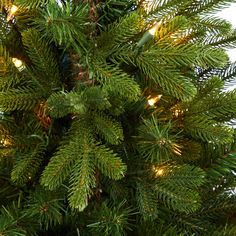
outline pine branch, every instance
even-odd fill
[[[235,48],[236,32],[236,30],[234,30],[234,31],[227,34],[220,35],[216,37],[217,36],[211,37],[209,37],[205,39],[204,44],[210,45],[216,47],[222,47],[231,49]]]
[[[163,184],[159,183],[161,184],[158,184],[154,187],[155,193],[159,199],[163,202],[163,204],[174,210],[176,210],[180,212],[190,213],[196,211],[200,206],[200,198],[198,192],[193,190],[188,189],[184,187],[178,187],[178,189],[175,188],[168,185]]]
[[[199,88],[198,94],[194,100],[189,104],[191,104],[188,109],[187,116],[193,116],[203,114],[210,119],[213,119],[220,122],[224,122],[229,121],[236,116],[236,111],[235,107],[236,101],[236,92],[233,90],[229,92],[223,92],[224,82],[220,78],[216,77],[212,77],[203,83]]]
[[[187,3],[179,13],[180,14],[185,14],[189,16],[193,16],[199,14],[214,13],[217,11],[221,11],[223,7],[224,8],[228,7],[230,4],[234,2],[234,0],[201,0],[196,3],[195,1],[187,2]]]
[[[87,4],[82,3],[71,7],[69,0],[62,8],[54,1],[50,1],[47,5],[45,11],[41,11],[41,17],[36,19],[35,18],[35,23],[36,27],[39,31],[43,33],[43,38],[50,38],[50,41],[54,41],[58,45],[64,46],[67,48],[71,46],[71,45],[76,46],[77,42],[83,49],[87,43],[86,40],[85,31],[86,23],[88,19],[88,8]]]
[[[205,32],[209,32],[209,31],[215,34],[229,34],[231,30],[232,26],[229,22],[224,19],[219,18],[215,16],[202,16],[200,19],[199,23],[198,21],[196,27],[201,27],[206,30],[205,31]],[[194,20],[193,23],[195,23]]]
[[[140,90],[139,86],[130,75],[126,73],[122,70],[117,67],[103,63],[98,63],[100,64],[93,64],[94,70],[96,73],[98,77],[97,78],[102,84],[102,88],[110,94],[110,93],[118,96],[122,99],[127,99],[130,101],[135,101],[139,98],[140,94]]]
[[[102,87],[98,86],[92,86],[94,87],[89,87],[84,90],[83,93],[83,98],[84,102],[89,109],[91,109],[91,108],[95,110],[97,109],[100,110],[105,110],[110,108],[111,107],[111,103],[110,103],[108,94]]]
[[[96,235],[102,235],[107,236],[112,235],[116,236],[121,235],[125,235],[127,231],[128,231],[132,230],[131,226],[132,226],[130,222],[129,223],[129,218],[134,214],[133,210],[130,208],[126,207],[126,203],[127,202],[123,201],[116,206],[110,206],[105,202],[101,205],[100,209],[95,214],[95,216],[93,216],[95,222],[88,225],[87,225],[91,230],[90,232],[96,233]],[[101,218],[101,213],[103,217],[102,219],[104,220],[100,220]]]
[[[161,184],[165,184],[165,186],[171,186],[172,188],[176,187],[174,188],[182,187],[190,189],[196,189],[205,183],[205,172],[201,169],[197,167],[189,165],[184,164],[182,165],[171,165],[166,168],[166,170],[164,167],[164,174],[159,177],[158,179],[160,183]]]
[[[33,64],[34,65],[30,66],[33,72],[34,73],[39,77],[38,79],[39,83],[47,83],[48,89],[49,91],[59,87],[59,79],[60,79],[58,67],[55,57],[45,40],[41,39],[41,35],[37,31],[33,29],[30,29],[22,33],[22,41]]]
[[[80,211],[83,211],[88,204],[88,200],[92,195],[93,193],[92,188],[96,188],[95,169],[94,162],[92,161],[90,144],[88,139],[87,141],[85,136],[84,138],[83,143],[83,150],[80,155],[77,159],[73,168],[72,173],[70,179],[70,185],[69,202],[71,207]]]
[[[19,153],[15,154],[18,155],[16,162],[11,173],[11,180],[15,183],[19,185],[23,185],[30,181],[35,177],[35,175],[38,171],[43,159],[43,155],[45,151],[45,145],[40,144],[36,146],[35,146],[33,150],[28,150],[28,152],[24,153]]]
[[[219,71],[219,75],[222,79],[223,80],[229,82],[233,79],[235,79],[236,75],[236,62],[235,62],[233,63],[232,63],[228,65],[224,68]]]
[[[42,98],[42,96],[39,91],[32,87],[26,86],[28,87],[22,87],[15,89],[10,89],[6,92],[1,92],[0,95],[0,106],[2,111],[6,111],[23,110],[30,110],[38,104],[40,99]]]
[[[79,143],[83,140],[83,137],[85,131],[83,124],[78,121],[73,122],[68,134],[64,140],[61,144],[59,149],[54,155],[51,159],[49,163],[43,173],[41,179],[41,184],[51,190],[53,190],[57,188],[69,177],[75,163],[83,148],[83,145]]]
[[[122,162],[121,158],[120,158],[108,148],[104,145],[98,144],[94,147],[94,156],[95,162],[99,170],[106,176],[114,180],[117,180],[123,178],[127,168],[125,164],[123,163]]]
[[[145,120],[143,125],[138,129],[139,133],[137,137],[137,147],[142,157],[153,162],[160,163],[170,160],[173,156],[177,155],[177,156],[181,154],[180,146],[177,144],[177,140],[178,136],[170,133],[171,131],[171,123],[164,124],[160,124],[153,116],[151,120]]]
[[[76,113],[83,114],[87,111],[86,110],[85,102],[81,93],[72,92],[68,93],[62,92],[57,92],[59,93],[54,93],[49,97],[47,101],[48,109],[50,115],[55,118],[59,118],[67,115],[70,113]]]
[[[22,236],[29,235],[36,236],[36,229],[34,220],[27,217],[23,212],[23,210],[21,206],[19,206],[19,203],[13,202],[14,203],[10,206],[6,207],[3,206],[1,210],[0,219],[0,233],[3,235]],[[27,226],[28,223],[28,228]]]
[[[4,82],[5,77],[11,77],[9,78],[15,77],[13,78],[17,77],[18,74],[19,76],[19,72],[15,67],[12,61],[12,59],[9,54],[5,46],[3,45],[2,44],[1,39],[0,42],[0,75],[0,79],[4,81],[1,82]],[[4,83],[8,83],[7,81]]]
[[[155,220],[158,216],[157,201],[157,199],[152,191],[150,191],[150,186],[145,182],[144,184],[143,181],[139,181],[138,183],[137,181],[136,198],[139,211],[145,221],[151,220],[151,221]]]
[[[140,54],[137,58],[137,65],[148,77],[154,84],[158,84],[163,90],[166,93],[179,99],[184,101],[191,100],[195,95],[197,91],[194,85],[178,71],[174,68],[164,64],[159,64],[151,59],[146,55],[144,55]]]
[[[93,119],[92,124],[94,127],[97,134],[101,135],[101,137],[105,139],[105,141],[111,144],[116,145],[122,142],[124,138],[123,131],[121,124],[104,113],[94,112],[90,114],[92,118]]]
[[[52,227],[54,227],[62,223],[62,214],[63,214],[65,210],[63,206],[63,201],[64,199],[60,196],[60,192],[56,192],[46,191],[40,188],[37,188],[36,191],[30,194],[29,202],[26,210],[25,211],[26,215],[32,218],[38,219],[37,220],[37,224],[39,224],[41,228],[47,230]]]
[[[20,7],[23,8],[33,9],[37,8],[36,9],[41,7],[45,7],[49,2],[49,0],[36,0],[32,1],[28,0],[15,0],[15,4]]]
[[[232,173],[236,171],[236,157],[235,153],[233,154],[231,154],[226,157],[219,158],[215,160],[212,166],[207,170],[207,174],[208,174],[210,178],[217,178],[215,179],[222,177],[222,176],[226,176],[227,174]]]
[[[106,30],[101,33],[101,34],[97,39],[97,43],[96,54],[105,58],[112,54],[114,51],[119,50],[120,46],[122,46],[130,41],[133,37],[139,33],[140,33],[141,29],[140,25],[142,24],[142,19],[139,14],[135,13],[137,12],[132,12],[126,16],[121,18],[119,22],[116,22],[108,26]]]
[[[218,123],[214,121],[209,119],[210,118],[204,115],[194,115],[196,116],[187,117],[184,119],[184,123],[185,131],[189,134],[194,138],[207,142],[216,143],[214,144],[220,143],[218,144],[231,143],[233,140],[233,129],[225,125],[219,124]]]
[[[232,224],[233,225],[228,224],[227,225],[223,227],[218,227],[213,233],[212,231],[212,236],[222,236],[220,235],[229,236],[233,236],[235,234],[236,230],[236,226]]]

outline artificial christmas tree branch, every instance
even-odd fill
[[[0,199],[2,207],[0,214],[0,235],[100,235],[104,236],[117,235],[199,235],[203,236],[223,234],[235,235],[234,214],[236,200],[232,192],[235,187],[236,160],[235,155],[235,130],[229,124],[236,116],[235,103],[236,95],[235,90],[228,92],[224,90],[225,80],[230,80],[234,76],[235,64],[230,64],[225,49],[235,46],[235,34],[229,22],[204,14],[214,12],[234,1],[155,0],[151,3],[126,0],[94,1],[15,0],[1,2],[1,9],[0,48]]]

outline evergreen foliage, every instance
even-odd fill
[[[106,1],[50,0],[6,0],[0,2],[0,182],[0,200],[1,204],[0,219],[0,236],[53,235],[103,235],[192,236],[225,235],[232,236],[236,234],[236,194],[236,162],[235,129],[230,125],[236,118],[236,90],[226,91],[225,87],[235,79],[235,63],[230,63],[225,49],[235,47],[235,31],[228,21],[210,15],[236,1],[230,0],[163,0],[143,1],[121,0]],[[13,4],[19,8],[11,15]]]

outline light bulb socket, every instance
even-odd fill
[[[141,47],[154,37],[148,30],[147,32],[145,32],[143,36],[139,41],[137,44],[137,47],[141,48],[139,47]]]

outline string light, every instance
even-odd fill
[[[162,22],[161,21],[157,23],[151,28],[146,32],[145,33],[138,43],[137,42],[137,47],[141,47],[147,42],[152,39],[159,28],[161,26]]]
[[[11,143],[9,139],[5,138],[6,139],[2,139],[0,142],[1,145],[5,147],[9,146]]]
[[[12,5],[9,12],[7,17],[7,21],[13,20],[11,19],[13,18],[15,13],[17,12],[19,8],[15,5]]]
[[[153,37],[160,26],[162,24],[160,23],[162,22],[159,22],[157,23],[150,29],[148,31]]]
[[[148,101],[147,101],[149,105],[149,106],[153,106],[161,99],[162,95],[157,95],[159,96],[152,97],[148,97]]]
[[[163,176],[165,172],[164,169],[165,168],[162,168],[154,166],[152,167],[154,174],[155,172],[155,176],[158,177]]]
[[[24,64],[23,63],[20,59],[14,58],[12,58],[12,61],[16,68],[20,71],[24,70],[25,68]]]

